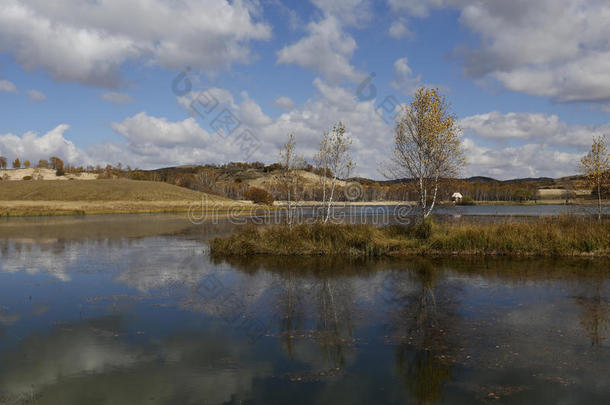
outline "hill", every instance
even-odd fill
[[[38,181],[5,181],[0,188],[0,200],[58,201],[187,201],[196,201],[201,199],[202,193],[165,183],[159,182],[118,179],[116,180],[97,180],[93,181],[79,180],[64,181],[60,180]],[[211,199],[228,201],[230,200],[217,196],[210,196]]]
[[[97,180],[93,181],[77,180],[64,181],[60,180],[38,181],[3,181],[0,185],[0,215],[63,215],[109,213],[184,212],[194,208],[209,211],[245,204],[225,198],[195,191],[161,182],[142,181],[119,179],[115,180]]]

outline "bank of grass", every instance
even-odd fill
[[[199,192],[161,182],[127,180],[118,179],[116,180],[83,180],[17,181],[3,181],[0,185],[0,216],[51,216],[124,213],[176,213],[189,211],[194,207],[199,212],[218,212],[241,204],[232,200],[222,197]]]
[[[610,256],[610,222],[597,223],[588,218],[556,217],[541,219],[537,221],[488,224],[435,224],[430,221],[412,227],[392,226],[380,228],[369,225],[327,224],[299,224],[292,227],[284,226],[262,227],[249,226],[226,238],[215,238],[209,243],[214,256],[275,255],[293,256],[330,255],[369,256],[450,255],[501,255],[536,256]]]

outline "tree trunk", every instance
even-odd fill
[[[327,223],[328,220],[330,215],[330,210],[334,193],[336,181],[336,178],[333,178],[332,182],[331,189],[328,201],[328,204],[326,212],[326,216],[324,222],[325,223]]]
[[[597,186],[598,196],[598,222],[600,222],[601,224],[602,216],[601,195],[601,183],[598,182]]]
[[[426,190],[423,183],[423,179],[420,175],[419,181],[420,193],[420,204],[422,211],[422,219],[426,218],[425,217],[426,209]]]
[[[433,198],[431,205],[426,215],[424,216],[426,217],[430,215],[434,207],[437,195],[438,187],[438,178],[435,178],[435,186]]]

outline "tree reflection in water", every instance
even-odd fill
[[[608,327],[610,324],[610,300],[602,294],[602,288],[605,280],[601,277],[594,280],[587,280],[587,284],[582,286],[582,290],[578,296],[574,297],[577,304],[581,309],[580,318],[580,324],[591,342],[591,346],[598,347],[602,346],[607,337]]]
[[[394,272],[389,278],[389,312],[390,342],[396,346],[395,352],[396,368],[410,397],[420,404],[436,403],[440,398],[444,387],[452,378],[451,372],[458,352],[458,346],[455,341],[459,320],[456,310],[455,290],[441,280],[442,271],[435,267],[430,261],[416,260],[408,271]]]

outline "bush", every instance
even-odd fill
[[[58,168],[56,171],[56,176],[64,176],[65,174],[65,172],[63,168]]]
[[[32,176],[25,176],[21,179],[24,180],[32,180]]]
[[[464,196],[462,199],[457,202],[457,205],[469,206],[476,205],[475,201],[470,197],[468,196]]]
[[[274,201],[273,197],[270,193],[263,189],[255,187],[251,187],[244,193],[244,197],[248,200],[250,200],[257,204],[273,205]]]
[[[417,238],[427,240],[425,239],[429,239],[432,234],[433,230],[434,223],[432,217],[425,217],[422,221],[415,225],[414,233]]]

